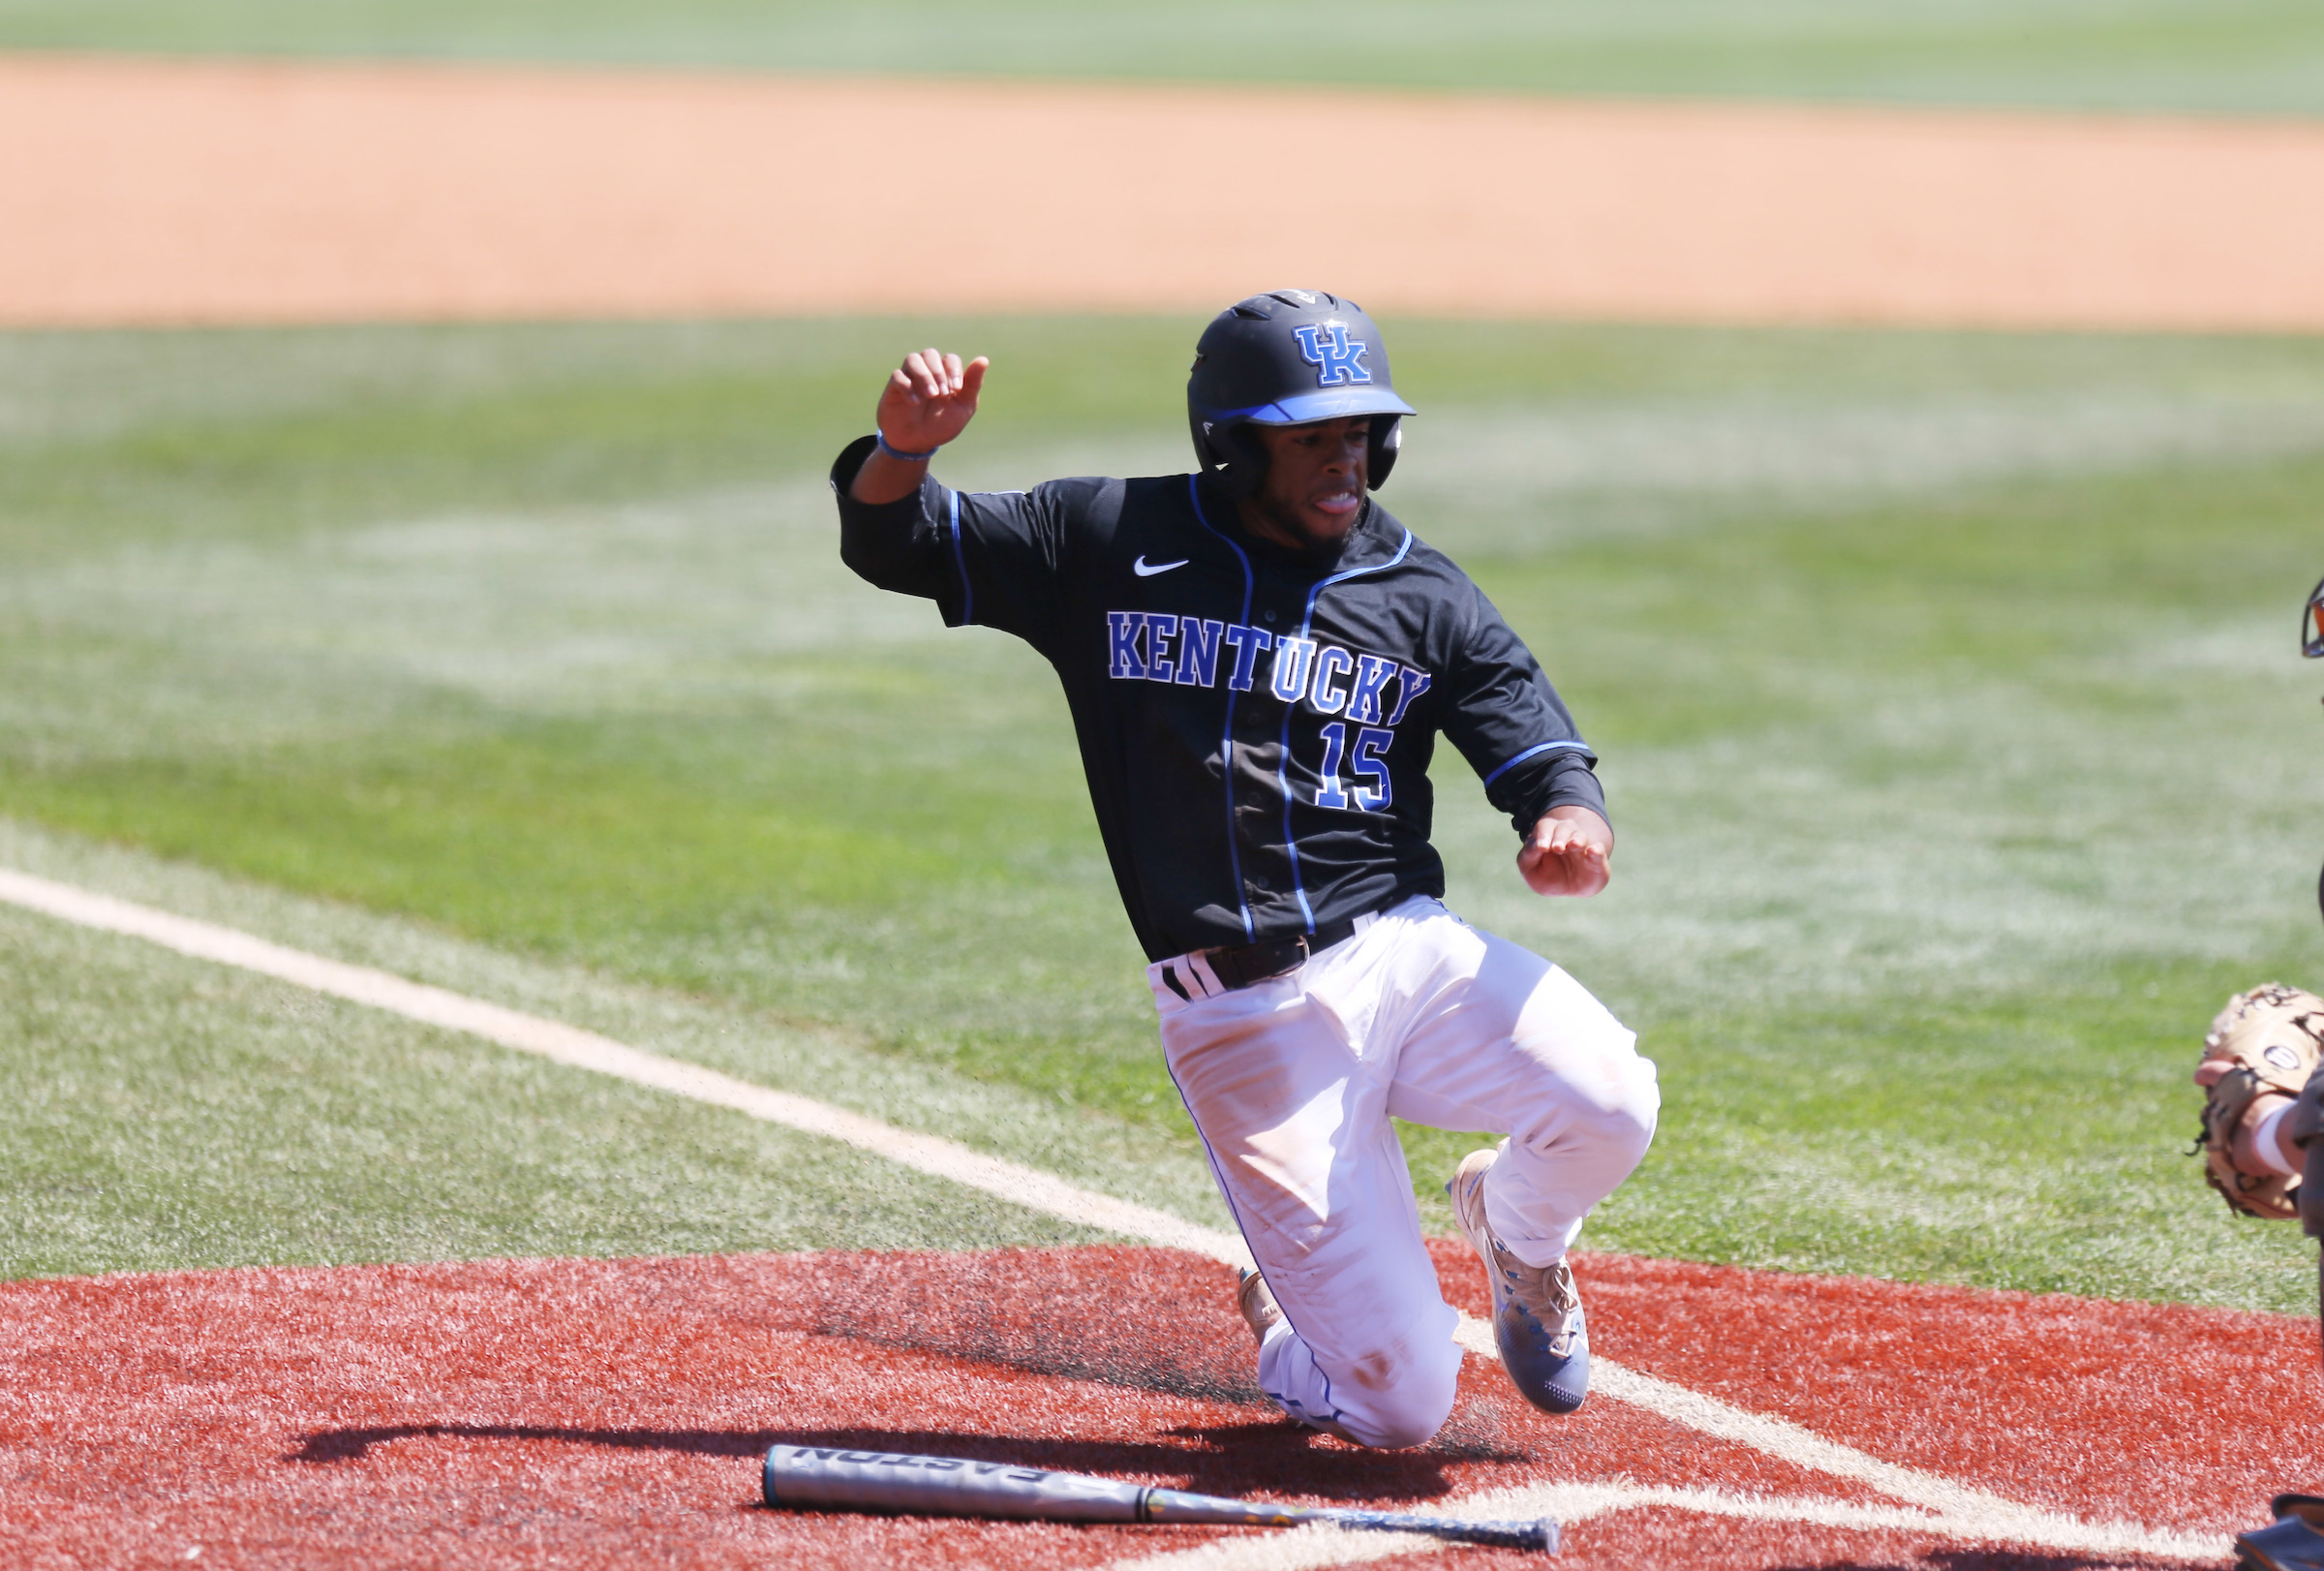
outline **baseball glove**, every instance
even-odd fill
[[[2301,1180],[2272,1172],[2256,1175],[2241,1171],[2233,1161],[2233,1144],[2261,1098],[2277,1094],[2298,1096],[2324,1055],[2324,997],[2272,982],[2230,999],[2208,1032],[2194,1081],[2208,1093],[2198,1140],[2206,1156],[2207,1180],[2236,1213],[2282,1220],[2299,1215],[2295,1194]]]

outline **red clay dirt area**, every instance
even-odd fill
[[[773,1512],[758,1505],[758,1459],[774,1441],[938,1453],[1100,1473],[1220,1494],[1423,1510],[1483,1490],[1593,1480],[1894,1506],[1875,1492],[1600,1397],[1566,1420],[1534,1412],[1485,1361],[1469,1359],[1454,1419],[1428,1448],[1373,1454],[1291,1428],[1259,1395],[1226,1268],[1188,1254],[1123,1247],[963,1253],[860,1253],[229,1271],[20,1281],[0,1287],[0,1560],[14,1566],[393,1564],[399,1566],[1091,1566],[1273,1534],[1247,1529],[1076,1526]],[[1866,1452],[2052,1512],[2223,1534],[2259,1523],[2272,1491],[2324,1484],[2324,1457],[2305,1409],[2317,1332],[2308,1319],[1762,1274],[1610,1255],[1579,1260],[1599,1347],[1606,1356]],[[1564,1561],[1575,1566],[2065,1568],[2171,1563],[1651,1507],[1590,1517],[1569,1527]],[[1456,1303],[1483,1309],[1482,1276],[1457,1243],[1440,1244],[1439,1266]],[[1540,1563],[1512,1552],[1457,1550],[1458,1565]]]

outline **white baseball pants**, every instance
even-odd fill
[[[1168,1065],[1206,1144],[1215,1178],[1285,1316],[1259,1351],[1259,1385],[1296,1420],[1372,1447],[1424,1443],[1452,1413],[1461,1352],[1452,1339],[1458,1315],[1442,1299],[1391,1115],[1438,1128],[1506,1131],[1512,1139],[1484,1184],[1485,1214],[1502,1243],[1526,1265],[1550,1265],[1571,1248],[1588,1213],[1636,1167],[1651,1141],[1660,1103],[1654,1063],[1636,1055],[1635,1035],[1565,971],[1517,945],[1468,926],[1433,898],[1403,901],[1287,976],[1226,992],[1196,956],[1148,967]],[[1184,1000],[1163,980],[1166,967],[1193,997]]]

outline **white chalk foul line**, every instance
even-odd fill
[[[1929,1514],[1909,1509],[1817,1497],[1748,1495],[1714,1490],[1614,1484],[1578,1483],[1482,1492],[1428,1508],[1449,1516],[1477,1520],[1555,1519],[1567,1526],[1617,1511],[1661,1507],[1729,1519],[1789,1523],[1854,1530],[1896,1530],[1970,1542],[2006,1542],[2085,1555],[2145,1554],[2161,1557],[2214,1562],[2233,1555],[2230,1538],[2074,1522],[2071,1518],[2050,1516],[2041,1534],[2006,1529],[1984,1515]],[[1105,1571],[1297,1571],[1439,1552],[1453,1546],[1417,1535],[1365,1532],[1317,1526],[1272,1535],[1225,1538],[1196,1549],[1116,1561]]]
[[[87,928],[138,938],[188,956],[240,969],[429,1025],[469,1033],[506,1047],[838,1141],[911,1168],[1081,1225],[1244,1266],[1252,1262],[1241,1239],[1095,1191],[937,1136],[915,1133],[806,1097],[765,1088],[703,1067],[636,1049],[602,1035],[382,971],[279,945],[236,930],[186,917],[1,867],[0,901]],[[1592,1387],[1603,1396],[1643,1407],[1686,1428],[1751,1447],[1803,1468],[1857,1482],[1930,1512],[1902,1514],[1922,1530],[2083,1551],[2217,1557],[2230,1552],[2229,1539],[2147,1530],[2133,1525],[2095,1524],[2032,1508],[1921,1470],[1897,1465],[1829,1440],[1786,1420],[1760,1415],[1597,1357]],[[1498,1358],[1489,1326],[1463,1313],[1456,1340],[1480,1357]],[[1550,1497],[1553,1490],[1483,1494],[1459,1505],[1488,1515],[1484,1502]],[[1710,1492],[1666,1491],[1649,1504],[1748,1499]],[[1334,1533],[1367,1547],[1428,1541]],[[1812,1500],[1748,1501],[1772,1513],[1816,1505]],[[1323,1538],[1305,1531],[1266,1541],[1279,1548]],[[1320,1566],[1351,1556],[1337,1549],[1325,1558],[1295,1562]],[[1747,1516],[1747,1510],[1689,1504],[1686,1508]],[[1513,1509],[1512,1515],[1570,1515],[1570,1511]],[[1865,1513],[1876,1509],[1827,1501],[1834,1508]],[[1210,1564],[1164,1557],[1156,1564]]]

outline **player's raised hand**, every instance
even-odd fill
[[[1612,834],[1608,823],[1596,812],[1581,806],[1562,806],[1542,816],[1518,852],[1517,867],[1531,889],[1544,896],[1589,896],[1601,891],[1609,882]]]
[[[933,451],[958,437],[973,416],[989,360],[981,356],[964,364],[958,354],[947,354],[933,347],[908,354],[882,389],[875,416],[882,445],[866,458],[849,489],[855,500],[880,506],[917,493],[925,479]]]
[[[958,354],[943,354],[933,347],[909,354],[889,379],[879,400],[876,418],[880,432],[891,448],[911,452],[930,451],[956,439],[973,416],[989,360],[982,355],[964,364]]]

